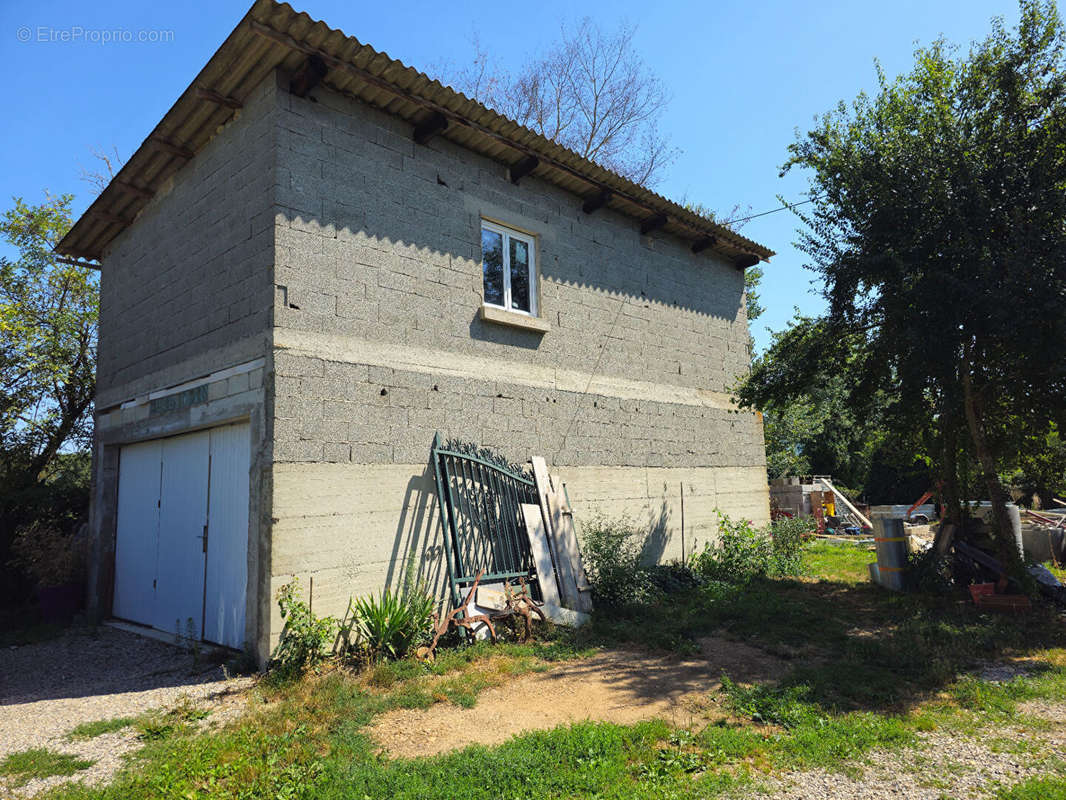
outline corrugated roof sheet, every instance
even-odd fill
[[[79,258],[100,260],[109,243],[131,223],[160,186],[191,159],[236,112],[226,99],[239,103],[277,67],[295,73],[311,56],[321,59],[328,69],[321,83],[417,125],[435,112],[449,121],[441,137],[512,166],[532,156],[539,162],[532,173],[585,199],[609,191],[608,206],[641,221],[661,215],[667,217],[664,229],[737,259],[739,265],[773,256],[773,252],[727,228],[720,226],[520,125],[476,101],[288,5],[268,0],[257,1],[147,138],[57,246],[58,253]]]

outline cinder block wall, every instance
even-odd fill
[[[116,238],[102,262],[98,372],[98,403],[102,408],[145,392],[186,381],[228,365],[261,357],[268,351],[272,293],[270,283],[274,246],[274,162],[277,125],[276,82],[272,79],[259,85],[237,116],[151,200],[134,223]]]
[[[531,176],[513,186],[503,165],[437,138],[425,147],[413,143],[409,124],[321,88],[314,102],[279,93],[274,356],[275,361],[272,591],[295,574],[319,613],[343,614],[349,595],[372,592],[412,574],[432,585],[441,580],[441,545],[427,457],[434,431],[497,448],[515,460],[540,453],[566,481],[579,515],[627,513],[649,527],[649,557],[667,559],[681,555],[681,492],[685,494],[685,545],[688,552],[715,536],[714,508],[761,523],[769,518],[761,420],[731,409],[727,389],[748,364],[748,330],[743,305],[743,274],[710,252],[696,255],[671,235],[640,236],[637,223],[608,210],[585,216],[579,199]],[[541,315],[552,327],[543,335],[480,321],[481,298],[480,221],[483,216],[537,233],[541,280]],[[276,610],[272,634],[281,630]]]
[[[96,617],[111,614],[119,455],[122,445],[247,418],[251,424],[253,447],[249,537],[248,640],[253,650],[266,648],[269,597],[257,590],[270,577],[258,574],[259,567],[269,568],[269,481],[273,473],[266,413],[273,299],[275,157],[278,126],[277,84],[274,75],[251,94],[241,112],[159,191],[130,227],[117,237],[102,260],[96,408],[97,412],[91,521],[93,552],[90,568],[89,606]],[[264,363],[231,376],[206,381],[207,401],[188,408],[152,411],[147,394],[258,361]]]

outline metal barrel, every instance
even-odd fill
[[[889,589],[900,591],[904,588],[904,574],[907,566],[908,548],[908,535],[905,530],[903,518],[879,514],[875,514],[873,519],[879,583]]]

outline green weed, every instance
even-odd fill
[[[1066,800],[1066,779],[1060,778],[1033,778],[1000,791],[997,797],[1001,800]]]
[[[109,719],[91,721],[79,724],[66,735],[69,740],[79,739],[89,739],[105,734],[121,730],[134,724],[135,719],[130,717],[118,717]]]
[[[15,786],[23,785],[31,780],[57,776],[68,776],[94,765],[94,761],[81,758],[77,756],[40,748],[11,753],[0,762],[0,775],[7,775]]]

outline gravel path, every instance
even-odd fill
[[[1050,724],[1036,732],[1030,729],[1008,726],[992,727],[975,736],[949,730],[918,734],[918,747],[911,749],[871,752],[855,777],[819,770],[791,773],[767,781],[765,786],[774,800],[881,800],[886,797],[914,800],[941,800],[945,798],[995,798],[1000,788],[1048,774],[1047,758],[1059,759],[1066,746],[1066,703],[1037,700],[1019,704],[1021,714],[1041,718]],[[985,670],[989,680],[1007,680],[1023,672],[1018,665],[998,665]]]
[[[164,709],[188,702],[212,712],[204,722],[212,725],[241,712],[243,691],[253,683],[252,677],[226,678],[218,665],[194,665],[191,654],[172,645],[104,626],[92,633],[69,632],[53,640],[0,650],[0,759],[13,752],[36,748],[47,748],[96,760],[93,766],[69,778],[58,777],[29,783],[18,790],[26,796],[66,780],[76,779],[95,784],[108,779],[123,765],[123,756],[140,746],[134,731],[129,728],[85,740],[68,741],[66,736],[78,723],[137,715],[152,709]]]
[[[1046,774],[1046,768],[1041,768],[1029,753],[996,751],[985,742],[956,733],[937,732],[919,735],[918,748],[899,751],[876,751],[868,755],[868,764],[857,777],[817,770],[793,773],[765,782],[770,795],[777,800],[881,800],[887,797],[914,800],[940,800],[944,798],[970,798],[993,797],[998,786],[1009,786],[1029,778]]]

